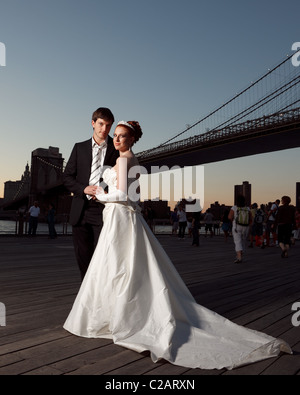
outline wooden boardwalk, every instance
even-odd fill
[[[69,312],[80,284],[79,272],[75,260],[71,236],[62,236],[55,240],[40,236],[34,238],[0,237],[0,301],[6,305],[6,326],[0,326],[0,375],[157,375],[174,375],[183,377],[198,375],[300,375],[300,326],[293,326],[291,320],[294,313],[292,306],[294,302],[300,302],[300,241],[292,246],[289,258],[281,259],[279,248],[274,247],[262,250],[258,248],[248,249],[243,264],[234,264],[234,248],[232,238],[226,243],[221,235],[210,238],[200,237],[200,248],[192,247],[189,237],[182,242],[173,236],[157,236],[195,298],[197,302],[219,313],[235,322],[286,340],[293,347],[294,355],[284,355],[229,371],[225,370],[204,370],[179,367],[163,361],[154,364],[147,353],[140,354],[115,345],[110,340],[78,338],[65,331],[62,326]]]

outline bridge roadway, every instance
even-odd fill
[[[182,167],[187,166],[199,165],[247,156],[300,147],[300,114],[298,108],[297,114],[295,118],[282,122],[266,124],[261,127],[257,127],[257,123],[261,120],[265,122],[266,117],[253,121],[254,127],[241,127],[240,130],[227,132],[226,128],[219,131],[221,133],[208,133],[167,145],[157,149],[153,149],[137,155],[141,166],[146,168],[148,172],[155,172],[154,167],[159,167],[166,166],[170,168],[174,166],[178,166]],[[208,135],[207,139],[205,135]]]
[[[0,236],[0,301],[6,305],[6,326],[0,326],[0,375],[100,375],[122,380],[120,375],[129,376],[136,375],[151,378],[148,376],[170,375],[184,379],[190,376],[195,379],[199,390],[204,382],[196,380],[199,375],[300,375],[300,327],[292,325],[292,305],[296,302],[300,303],[300,273],[299,269],[300,253],[300,239],[291,249],[289,258],[281,259],[279,249],[275,247],[262,250],[259,248],[247,249],[243,264],[233,264],[234,248],[232,238],[226,244],[222,235],[211,238],[200,237],[200,247],[191,247],[191,240],[187,238],[179,243],[177,238],[162,234],[159,239],[183,279],[198,302],[239,324],[282,338],[288,342],[294,351],[293,355],[284,354],[280,356],[229,371],[224,370],[212,370],[190,369],[172,365],[163,361],[154,364],[147,353],[140,354],[113,344],[110,340],[100,339],[89,339],[73,336],[62,328],[80,285],[79,272],[75,260],[71,236],[61,236],[54,240],[41,236],[34,238]],[[104,377],[96,379],[100,390]]]

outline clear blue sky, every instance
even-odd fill
[[[185,0],[109,0],[0,0],[0,41],[6,45],[6,67],[0,67],[0,196],[3,195],[3,183],[8,180],[19,180],[35,148],[59,147],[63,156],[67,161],[74,143],[89,138],[92,133],[90,122],[92,112],[100,106],[110,107],[117,120],[139,120],[145,134],[135,147],[135,153],[150,148],[173,136],[223,103],[278,63],[291,51],[292,43],[300,41],[299,28],[300,0],[253,0],[248,2],[235,0]],[[218,200],[222,203],[232,204],[233,186],[247,180],[253,184],[253,198],[259,202],[272,200],[289,193],[294,201],[296,181],[300,181],[299,168],[300,148],[291,150],[205,165],[205,184],[206,204]]]

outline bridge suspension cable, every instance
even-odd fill
[[[217,130],[225,126],[229,126],[233,124],[234,123],[229,121],[238,121],[242,119],[246,116],[260,108],[266,104],[270,102],[298,84],[300,83],[300,76],[298,76],[291,81],[276,90],[248,108],[237,114],[226,121],[220,124],[210,131],[212,131]],[[282,112],[284,110],[296,103],[300,101],[298,100],[294,102],[281,109]],[[286,86],[291,85],[288,87]],[[281,89],[286,88],[283,90]]]
[[[37,156],[37,159],[43,163],[49,166],[59,170],[63,171],[66,165],[66,163],[67,162],[63,161],[63,165],[62,166],[58,166],[48,161],[47,161],[41,157]]]
[[[274,67],[266,72],[266,73],[240,92],[220,106],[193,124],[188,126],[184,130],[157,146],[152,148],[151,151],[161,148],[170,143],[179,137],[182,136],[192,129],[208,120],[211,119],[223,110],[227,108],[235,101],[239,106],[238,99],[242,101],[250,92],[255,86],[257,90],[265,91],[263,93],[254,97],[254,103],[249,104],[241,110],[237,111],[232,110],[230,115],[216,125],[211,128],[206,128],[206,132],[210,132],[217,131],[219,128],[232,125],[243,119],[246,120],[249,115],[256,113],[256,117],[258,117],[286,110],[299,102],[298,94],[299,88],[296,92],[296,88],[300,81],[300,75],[293,76],[297,71],[295,65],[289,72],[285,71],[281,73],[283,66],[292,65],[291,59],[295,53],[288,56]],[[137,154],[141,158],[148,154],[150,150],[146,150]],[[272,77],[271,82],[267,79]],[[262,113],[257,113],[259,109]],[[290,97],[286,96],[289,92]],[[270,107],[268,110],[267,105]]]

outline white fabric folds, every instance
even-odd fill
[[[116,172],[112,169],[107,169],[103,176],[112,191],[105,197],[104,224],[95,252],[71,311],[63,327],[75,335],[92,338],[110,338],[116,344],[138,352],[149,350],[153,361],[164,359],[173,364],[193,368],[212,369],[231,368],[276,356],[282,351],[292,353],[288,344],[284,341],[238,325],[202,306],[197,304],[167,255],[137,209],[129,200],[115,203],[108,201],[110,193],[116,193]],[[97,195],[98,200],[104,199],[103,195]]]

